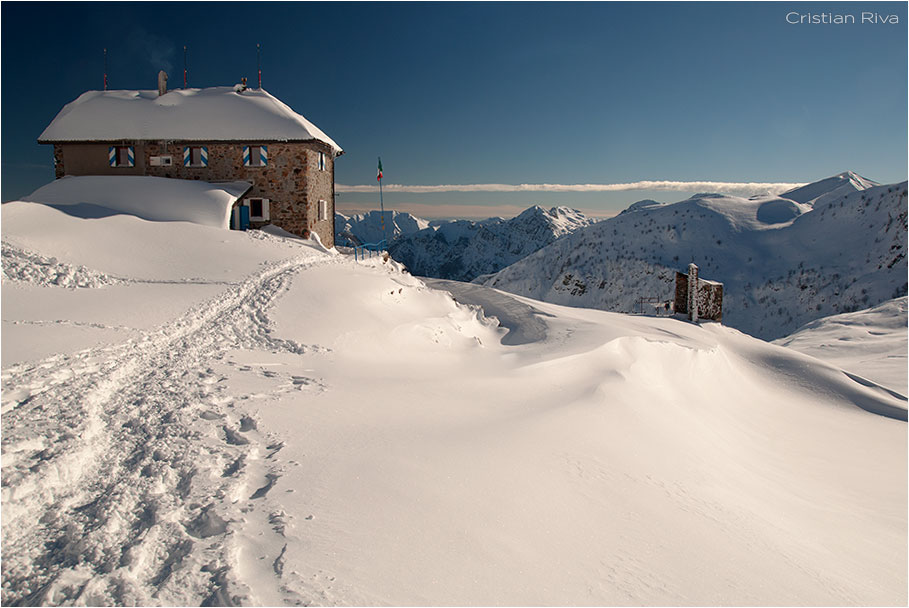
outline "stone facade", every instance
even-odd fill
[[[723,294],[723,283],[701,279],[696,277],[697,285],[697,320],[705,320],[722,322]],[[691,318],[691,311],[689,307],[689,275],[676,271],[675,294],[673,306],[674,313],[685,314]]]
[[[123,141],[96,143],[54,143],[55,174],[57,178],[67,175],[142,175],[213,182],[224,181],[247,181],[253,184],[246,198],[265,198],[269,200],[269,221],[252,223],[250,227],[257,228],[270,223],[299,236],[307,229],[318,234],[323,244],[328,247],[334,246],[334,156],[329,145],[318,141],[288,142],[260,141],[240,142]],[[108,158],[109,147],[115,145],[134,146],[135,165],[131,167],[111,167]],[[243,146],[267,146],[268,157],[267,166],[243,166]],[[205,146],[208,152],[208,166],[183,166],[183,151],[185,146]],[[172,166],[151,166],[152,156],[172,156]],[[319,167],[319,153],[324,155],[324,170]],[[323,214],[320,219],[320,200]]]

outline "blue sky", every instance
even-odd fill
[[[103,48],[107,47],[110,88],[154,89],[157,70],[168,70],[171,86],[182,84],[183,46],[187,45],[190,87],[231,85],[244,76],[256,81],[256,42],[262,45],[263,86],[320,127],[346,150],[335,166],[341,210],[377,206],[377,192],[349,192],[339,186],[375,185],[376,157],[382,155],[386,184],[434,186],[450,184],[618,184],[645,180],[800,183],[851,170],[883,183],[907,179],[907,5],[903,3],[216,3],[2,3],[2,199],[10,201],[53,179],[51,149],[34,141],[60,108],[84,91],[102,88]],[[436,216],[507,214],[533,204],[562,204],[608,214],[644,197],[673,202],[692,193],[678,185],[674,190],[639,189],[604,192],[386,191],[386,206]],[[855,24],[787,24],[789,13],[855,15]],[[861,13],[897,14],[899,24],[861,23]]]

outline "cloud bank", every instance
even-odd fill
[[[419,185],[383,184],[383,189],[392,192],[427,193],[452,192],[614,192],[640,190],[651,190],[697,192],[719,192],[731,194],[748,195],[767,193],[778,193],[802,186],[803,183],[730,182],[702,181],[658,181],[654,180],[611,184],[471,184],[449,185]],[[378,185],[345,185],[337,184],[335,188],[337,192],[377,192]]]

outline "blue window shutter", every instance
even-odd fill
[[[244,166],[250,166],[250,147],[248,146],[243,146],[243,162]]]
[[[267,146],[262,145],[264,146],[260,146],[260,157],[262,166],[266,166],[268,163],[268,159]]]
[[[184,147],[183,156],[183,164],[185,167],[190,166],[191,162],[191,147]]]
[[[116,160],[117,162],[117,150],[115,146],[109,146],[109,164],[112,168],[117,166]]]
[[[203,168],[208,166],[208,152],[207,147],[201,147],[201,158]]]
[[[129,146],[127,149],[128,167],[135,167],[135,154],[133,146]]]

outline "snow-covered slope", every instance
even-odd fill
[[[868,181],[848,173],[775,197],[742,198],[705,193],[671,205],[643,201],[616,217],[578,231],[484,280],[485,285],[552,302],[632,313],[641,297],[672,298],[675,270],[684,271],[692,260],[699,266],[701,278],[724,282],[724,323],[761,338],[780,338],[813,319],[864,308],[907,293],[906,229],[907,215],[906,183],[870,187]]]
[[[241,181],[213,183],[198,181],[141,176],[67,176],[44,185],[22,200],[63,207],[68,214],[88,219],[119,213],[124,213],[155,221],[183,221],[227,229],[229,225],[232,206],[236,200],[251,188],[251,183]]]
[[[576,210],[565,207],[555,207],[547,210],[535,205],[512,219],[491,218],[483,221],[458,220],[430,227],[398,239],[388,247],[393,258],[403,263],[416,275],[438,278],[470,281],[481,275],[495,272],[523,258],[544,246],[573,231],[592,224],[593,220]]]
[[[836,199],[854,192],[868,189],[880,185],[851,171],[848,171],[783,193],[780,197],[800,203],[818,205],[831,200]]]
[[[185,223],[148,222],[125,214],[84,220],[32,202],[3,204],[2,447],[2,600],[4,604],[155,605],[768,605],[905,605],[907,601],[907,445],[905,400],[822,361],[723,327],[557,306],[471,285],[452,289],[460,303],[377,257],[361,263],[261,231],[242,233]],[[41,267],[50,262],[109,280],[55,287]],[[508,334],[469,303],[482,303],[501,317]]]
[[[357,214],[349,216],[339,213],[335,213],[335,222],[336,240],[341,244],[349,242],[354,244],[377,243],[384,239],[389,242],[399,237],[407,235],[429,227],[429,221],[404,212],[392,211],[384,211],[384,219],[381,211],[371,211],[365,214]]]
[[[835,315],[812,321],[791,335],[780,339],[776,343],[834,364],[848,371],[899,392],[903,395],[909,395],[909,382],[907,378],[907,361],[909,316],[907,312],[907,300],[905,296],[862,311]]]

